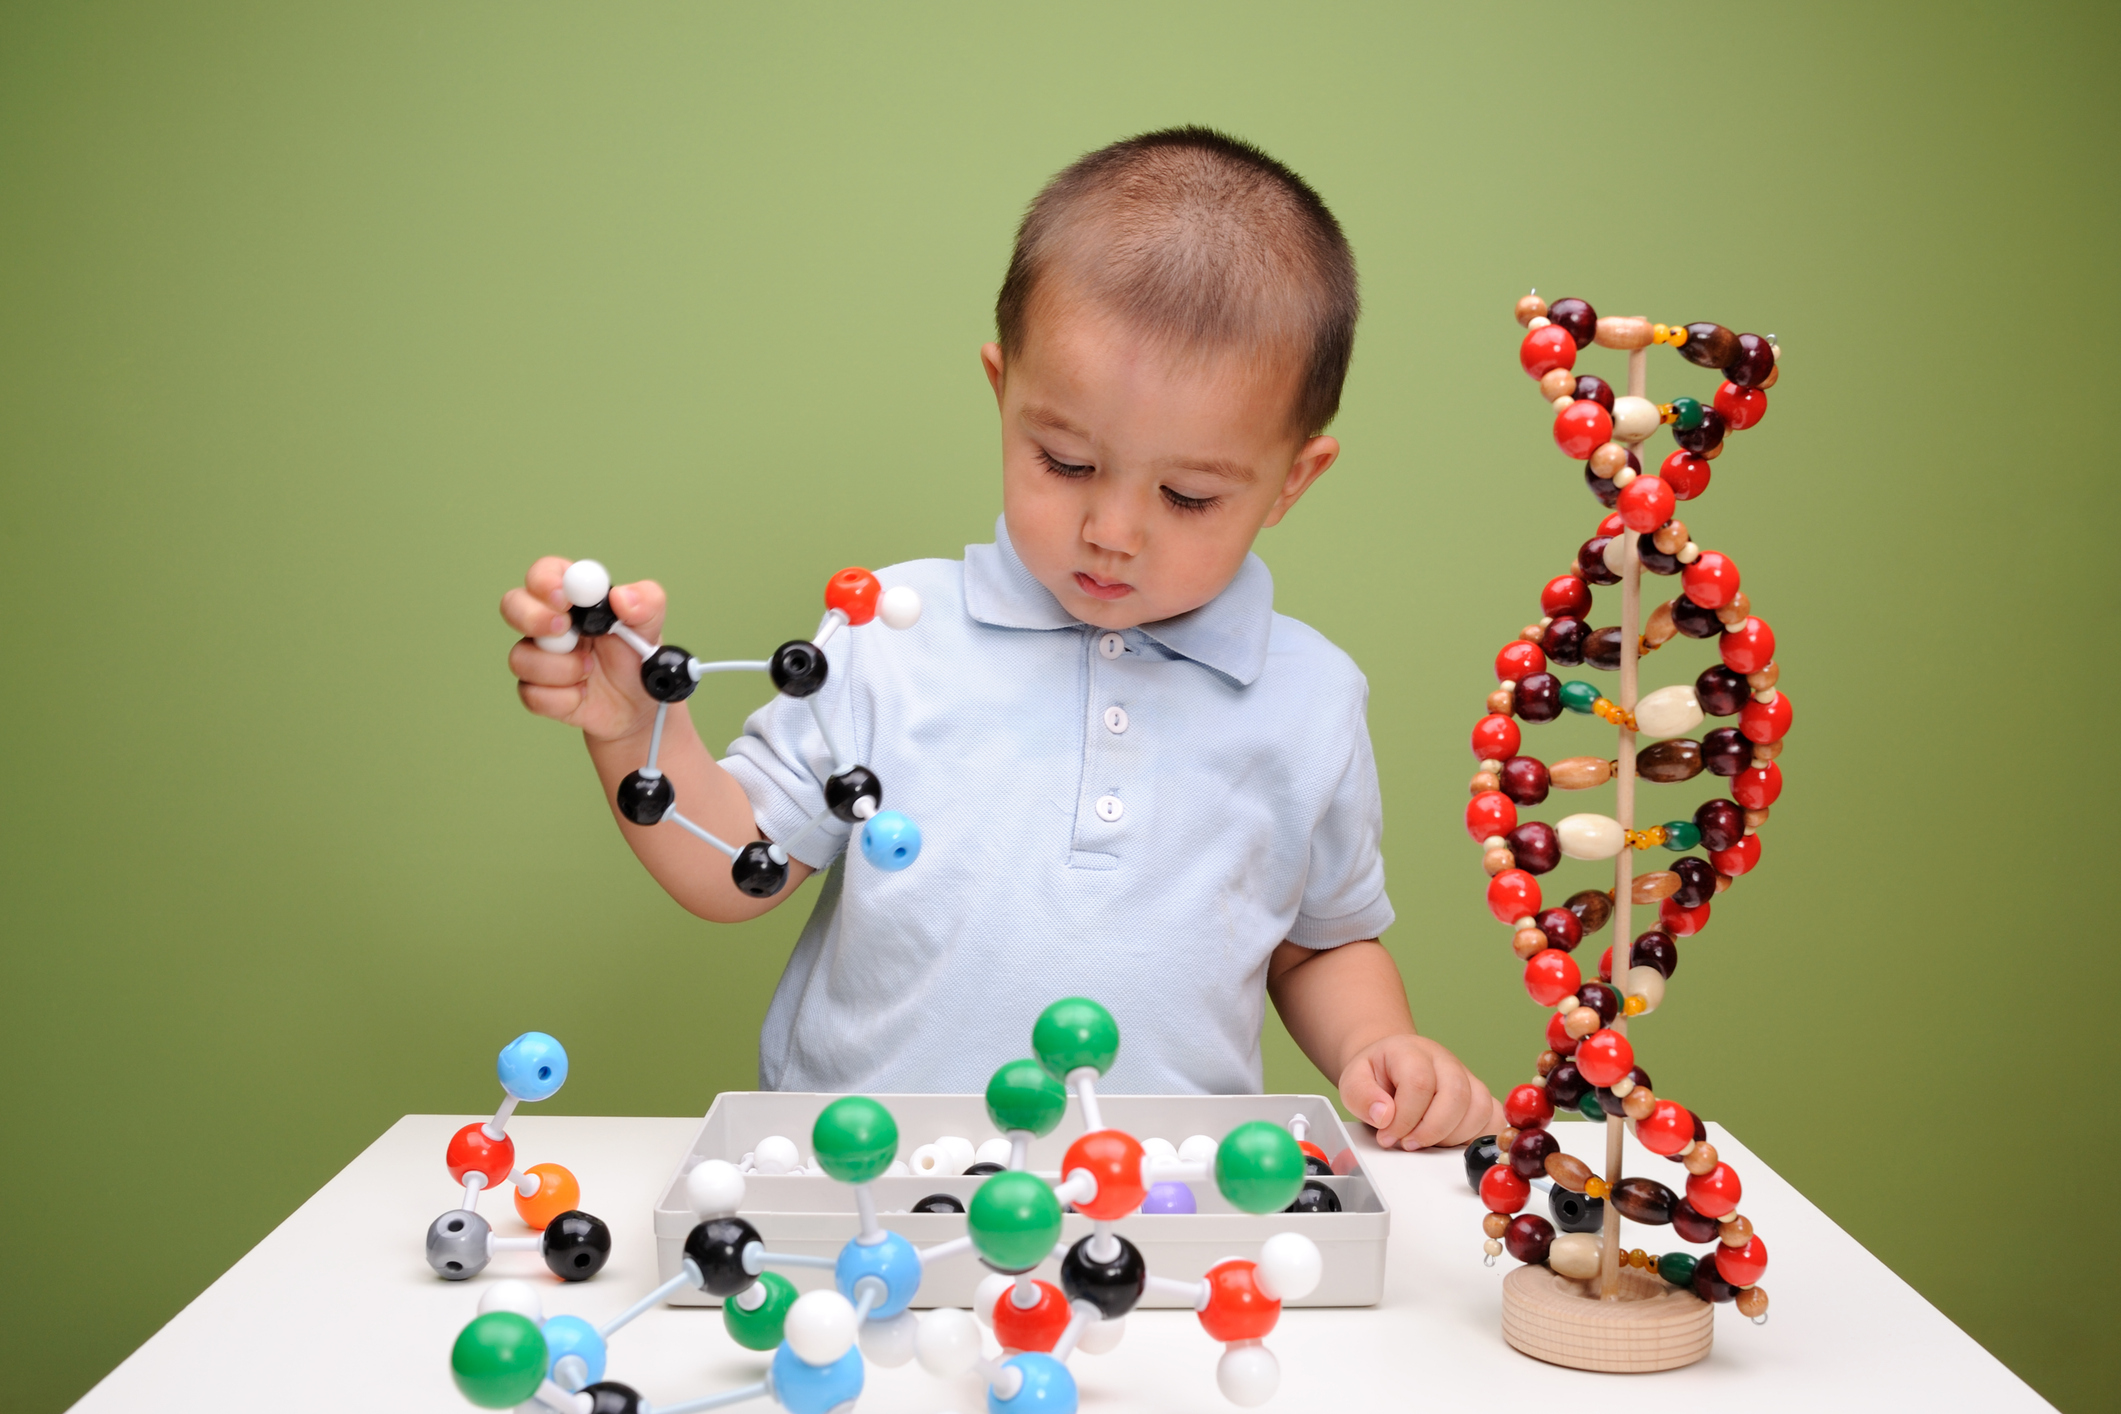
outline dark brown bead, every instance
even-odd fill
[[[1565,951],[1572,951],[1580,942],[1583,936],[1582,922],[1575,914],[1566,908],[1550,908],[1539,913],[1534,920],[1535,925],[1546,938],[1550,946]]]
[[[1721,414],[1712,408],[1705,408],[1701,423],[1696,427],[1684,430],[1674,427],[1674,441],[1683,449],[1697,455],[1711,455],[1722,443],[1727,431],[1727,425]]]
[[[1599,535],[1588,540],[1580,547],[1577,559],[1579,576],[1594,585],[1610,585],[1619,583],[1620,577],[1606,565],[1603,552],[1611,536]]]
[[[1701,607],[1682,594],[1672,601],[1673,619],[1675,626],[1682,635],[1697,639],[1706,639],[1720,636],[1724,628],[1714,611]]]
[[[1613,1187],[1611,1200],[1620,1215],[1630,1221],[1648,1225],[1665,1225],[1671,1222],[1679,1199],[1672,1189],[1655,1180],[1641,1177],[1626,1177]]]
[[[1563,710],[1560,693],[1561,684],[1559,679],[1551,673],[1540,672],[1528,675],[1518,681],[1514,699],[1514,709],[1517,716],[1527,722],[1542,723],[1554,720]]]
[[[1697,1264],[1690,1288],[1703,1300],[1713,1303],[1723,1303],[1735,1300],[1739,1290],[1723,1279],[1713,1260],[1701,1260]]]
[[[1552,870],[1561,858],[1558,834],[1550,824],[1538,821],[1527,821],[1519,824],[1503,837],[1516,862],[1516,867],[1534,875],[1542,875]]]
[[[1537,757],[1515,756],[1503,761],[1500,776],[1500,789],[1518,806],[1531,806],[1543,803],[1549,794],[1551,782],[1547,767]]]
[[[1573,395],[1577,401],[1595,401],[1610,414],[1612,410],[1615,396],[1611,385],[1603,378],[1590,374],[1578,375]]]
[[[1528,1265],[1542,1263],[1547,1259],[1555,1234],[1553,1226],[1547,1219],[1533,1213],[1520,1213],[1509,1221],[1502,1240],[1507,1251],[1513,1258]]]
[[[1616,991],[1606,983],[1586,980],[1576,991],[1580,1005],[1596,1011],[1603,1025],[1610,1025],[1620,1012],[1620,1000]]]
[[[1673,738],[1656,742],[1638,752],[1636,763],[1637,775],[1643,779],[1659,784],[1683,782],[1700,774],[1703,768],[1703,751],[1700,743],[1688,738]]]
[[[1732,848],[1744,834],[1743,810],[1733,800],[1718,798],[1703,802],[1696,810],[1694,820],[1702,835],[1702,846],[1713,853]]]
[[[1590,628],[1582,618],[1571,616],[1553,618],[1542,635],[1541,646],[1550,664],[1571,667],[1580,665],[1584,659],[1585,648],[1590,636]]]
[[[1695,686],[1696,695],[1704,712],[1710,716],[1727,717],[1738,715],[1751,700],[1752,691],[1744,676],[1720,664],[1704,670],[1697,679]]]
[[[1678,1236],[1689,1242],[1700,1243],[1716,1241],[1721,1233],[1719,1221],[1699,1214],[1682,1198],[1675,1203],[1669,1218]]]
[[[1723,367],[1724,376],[1731,382],[1742,388],[1759,387],[1769,377],[1776,365],[1772,347],[1767,340],[1755,334],[1746,333],[1736,336],[1737,351]],[[1585,396],[1579,391],[1578,398]]]
[[[1527,1129],[1520,1132],[1510,1147],[1507,1158],[1510,1167],[1521,1177],[1529,1180],[1545,1176],[1545,1161],[1548,1155],[1560,1152],[1561,1147],[1556,1139],[1544,1129]]]
[[[1750,768],[1754,744],[1737,728],[1728,727],[1715,730],[1705,735],[1702,741],[1702,754],[1706,768],[1719,777],[1734,777]]]
[[[1550,307],[1547,314],[1548,319],[1568,332],[1579,350],[1588,346],[1595,337],[1597,318],[1594,308],[1582,299],[1565,298],[1555,301]]]
[[[1594,934],[1603,929],[1610,920],[1614,907],[1612,899],[1603,892],[1595,890],[1584,890],[1567,899],[1564,906],[1579,918],[1584,935]]]
[[[1630,954],[1631,966],[1647,966],[1655,968],[1663,978],[1669,979],[1676,971],[1677,961],[1676,941],[1669,935],[1661,930],[1653,929],[1640,934],[1633,943]]]
[[[1688,340],[1679,349],[1680,355],[1697,366],[1721,370],[1730,362],[1738,347],[1737,336],[1726,327],[1711,322],[1698,322],[1686,325]]]
[[[1557,1111],[1575,1108],[1591,1088],[1572,1059],[1564,1059],[1547,1077],[1545,1089],[1549,1099]],[[1712,1222],[1710,1236],[1714,1236],[1714,1226]]]
[[[1585,660],[1591,667],[1604,671],[1612,672],[1619,670],[1622,651],[1622,639],[1621,630],[1617,625],[1595,630],[1589,637],[1585,645]]]
[[[1620,489],[1612,480],[1601,477],[1586,462],[1584,475],[1587,487],[1602,506],[1608,509],[1612,509],[1617,506]]]
[[[1624,1113],[1624,1100],[1610,1088],[1598,1088],[1596,1093],[1602,1108],[1609,1114],[1618,1115]],[[1649,1094],[1653,1089],[1648,1073],[1640,1066],[1631,1067],[1628,1077],[1636,1088]]]
[[[1716,870],[1705,860],[1693,855],[1686,855],[1674,862],[1670,870],[1680,878],[1680,887],[1671,897],[1680,908],[1692,909],[1710,901],[1716,891]]]
[[[1678,574],[1682,567],[1675,555],[1668,554],[1657,547],[1652,534],[1638,535],[1637,546],[1638,556],[1644,569],[1655,575],[1669,576]]]

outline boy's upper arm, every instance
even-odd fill
[[[1347,748],[1342,770],[1313,828],[1306,882],[1299,914],[1290,929],[1288,941],[1307,948],[1320,949],[1380,936],[1395,916],[1386,893],[1381,849],[1382,805],[1377,769],[1366,720],[1367,687],[1358,674],[1340,727]]]
[[[825,808],[823,782],[836,766],[807,701],[778,694],[747,717],[743,734],[731,744],[721,764],[738,781],[750,799],[757,824],[767,838],[786,844]],[[835,818],[826,820],[789,854],[814,869],[825,868],[843,847],[852,829]],[[828,700],[819,704],[828,714],[842,705]],[[829,677],[820,697],[830,694],[836,685]]]

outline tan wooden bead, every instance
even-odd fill
[[[1661,646],[1672,638],[1677,632],[1672,603],[1668,600],[1652,610],[1642,630],[1643,643],[1653,649]]]
[[[1719,1224],[1719,1240],[1723,1245],[1738,1248],[1744,1247],[1752,1238],[1754,1230],[1750,1221],[1741,1214],[1733,1214]]]
[[[1725,891],[1731,886],[1732,876],[1718,872],[1716,878],[1714,893],[1719,894]]]
[[[1514,868],[1514,857],[1507,847],[1488,849],[1482,857],[1482,865],[1488,876],[1492,878],[1509,869]]]
[[[1691,1175],[1704,1175],[1714,1170],[1720,1160],[1714,1145],[1704,1141],[1695,1144],[1685,1156],[1683,1165]]]
[[[1605,316],[1597,319],[1594,340],[1598,346],[1630,351],[1649,347],[1652,341],[1653,325],[1647,318],[1636,316]]]
[[[1677,892],[1681,885],[1679,875],[1667,871],[1657,871],[1636,876],[1631,885],[1631,900],[1637,904],[1646,904],[1659,902]]]
[[[1487,710],[1490,714],[1507,716],[1512,714],[1514,706],[1514,692],[1512,688],[1505,686],[1496,689],[1490,693],[1487,699]]]
[[[1590,1035],[1601,1028],[1603,1023],[1599,1012],[1591,1007],[1579,1005],[1564,1016],[1564,1031],[1571,1037],[1579,1040]]]
[[[1496,1138],[1497,1149],[1506,1156],[1520,1131],[1513,1127],[1506,1126],[1498,1134]]]
[[[1779,665],[1772,661],[1766,666],[1747,675],[1747,683],[1756,692],[1775,687],[1779,681]]]
[[[1483,1217],[1483,1230],[1488,1238],[1502,1238],[1511,1220],[1503,1214],[1490,1212]]]
[[[1544,934],[1536,928],[1518,930],[1513,936],[1513,951],[1520,960],[1527,960],[1548,947],[1548,942]]]
[[[1762,1288],[1757,1286],[1742,1289],[1737,1295],[1734,1303],[1739,1313],[1749,1319],[1758,1319],[1766,1314],[1769,1306],[1768,1296]],[[1772,382],[1772,372],[1768,381]]]
[[[1654,1109],[1656,1102],[1656,1096],[1647,1086],[1637,1086],[1623,1099],[1623,1108],[1627,1118],[1640,1122],[1648,1117]]]
[[[1785,746],[1787,739],[1766,743],[1754,743],[1753,748],[1753,761],[1756,766],[1765,764],[1778,758]]]
[[[1735,629],[1743,626],[1750,615],[1750,599],[1742,589],[1734,594],[1731,601],[1716,611],[1717,618],[1726,628]]]
[[[1545,1172],[1554,1183],[1571,1192],[1583,1193],[1593,1176],[1591,1168],[1582,1160],[1563,1152],[1547,1155],[1544,1161]]]
[[[1470,781],[1470,794],[1478,794],[1498,790],[1500,786],[1499,776],[1482,772],[1475,775]]]
[[[1542,376],[1538,385],[1542,397],[1551,403],[1555,399],[1565,396],[1571,396],[1575,387],[1577,375],[1570,369],[1555,369]]]
[[[1558,1066],[1560,1059],[1559,1054],[1551,1050],[1541,1052],[1536,1065],[1537,1073],[1542,1079],[1549,1075]]]
[[[1689,537],[1686,527],[1682,521],[1675,519],[1668,522],[1653,533],[1653,543],[1657,549],[1667,554],[1675,555],[1687,542]]]
[[[1628,466],[1628,450],[1616,442],[1608,441],[1595,449],[1590,458],[1590,466],[1600,477],[1611,479]]]
[[[1556,788],[1568,790],[1585,789],[1602,784],[1612,778],[1611,764],[1605,759],[1594,757],[1572,757],[1555,762],[1549,768],[1550,784]]]
[[[1758,386],[1764,391],[1773,387],[1779,378],[1779,355],[1769,374]]]
[[[1747,832],[1755,832],[1768,821],[1770,812],[1766,807],[1757,809],[1745,809],[1744,814],[1744,824]]]
[[[1516,301],[1515,312],[1516,321],[1522,325],[1528,325],[1531,320],[1546,316],[1548,309],[1548,303],[1534,293],[1530,293]]]

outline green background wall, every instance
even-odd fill
[[[762,7],[714,4],[10,5],[0,12],[0,579],[9,605],[0,894],[5,1209],[23,1232],[0,1273],[7,1404],[51,1411],[79,1394],[400,1114],[488,1105],[495,1046],[531,1024],[561,1033],[577,1062],[561,1110],[699,1114],[719,1088],[752,1085],[756,1023],[809,901],[720,932],[682,915],[635,867],[605,818],[578,743],[514,705],[494,601],[535,553],[593,554],[670,586],[681,641],[738,650],[808,624],[823,575],[985,539],[998,501],[992,403],[974,363],[1019,208],[1054,168],[1115,136],[1183,120],[1220,124],[1265,144],[1324,190],[1359,250],[1368,301],[1334,473],[1263,546],[1289,611],[1346,645],[1370,672],[1401,957],[1422,1023],[1500,1085],[1525,1072],[1538,1031],[1458,820],[1488,663],[1597,515],[1515,364],[1510,305],[1527,285],[1666,320],[1708,318],[1781,336],[1788,374],[1687,519],[1734,557],[1777,632],[1799,720],[1764,865],[1693,945],[1657,1029],[1655,1067],[2063,1408],[2101,1405],[2121,1375],[2111,1304],[2115,1138],[2085,1111],[2103,1090],[2115,998],[2102,903],[2113,794],[2114,254],[2117,12],[2111,5],[1369,6]],[[760,685],[720,679],[694,699],[710,741],[732,735]],[[1659,350],[1652,392],[1704,392],[1711,380]],[[1277,1032],[1269,1084],[1320,1083]]]

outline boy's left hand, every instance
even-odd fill
[[[1379,1144],[1413,1149],[1460,1145],[1504,1127],[1502,1108],[1479,1079],[1442,1045],[1416,1034],[1395,1034],[1369,1045],[1349,1061],[1338,1079],[1341,1100],[1351,1114],[1375,1127]]]

